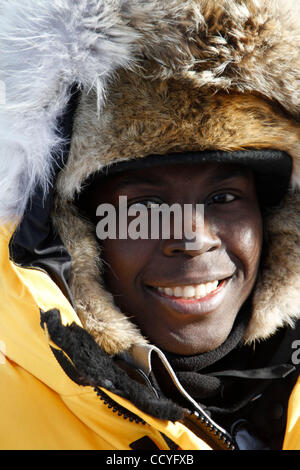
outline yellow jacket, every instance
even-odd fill
[[[80,321],[71,305],[48,275],[40,270],[19,268],[9,258],[8,245],[11,235],[8,228],[2,227],[0,234],[0,296],[1,300],[0,319],[1,362],[0,369],[0,411],[1,415],[0,436],[0,449],[85,450],[131,450],[130,445],[142,438],[150,438],[154,446],[161,450],[169,449],[168,438],[181,450],[207,450],[212,448],[208,444],[180,422],[173,422],[156,419],[142,412],[127,400],[103,389],[108,397],[125,409],[124,413],[116,412],[108,400],[101,400],[92,386],[81,386],[72,381],[63,371],[52,352],[47,334],[40,325],[40,309],[46,311],[55,307],[60,311],[63,324],[75,323],[80,325]],[[288,450],[300,449],[300,379],[298,381],[289,400],[288,417],[283,449]],[[131,413],[138,416],[140,420],[131,419]]]

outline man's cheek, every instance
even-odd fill
[[[236,245],[239,250],[239,257],[241,261],[244,268],[245,273],[245,277],[252,278],[256,275],[258,270],[260,259],[262,247],[262,238],[259,232],[251,227],[244,227],[236,241]]]
[[[148,258],[151,258],[151,254],[145,245],[145,244],[138,240],[112,240],[104,244],[103,257],[104,261],[113,274],[114,272],[119,283],[124,283],[125,281],[129,283],[138,275],[147,264]]]

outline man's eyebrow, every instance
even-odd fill
[[[209,178],[215,182],[221,182],[230,179],[240,177],[248,177],[250,172],[248,168],[238,167],[240,168],[228,169],[224,169],[224,171],[218,173],[210,176],[212,177]]]
[[[160,186],[165,181],[157,174],[154,176],[150,176],[141,178],[140,176],[128,176],[114,182],[114,190],[121,190],[129,186]],[[245,167],[238,167],[234,168],[225,168],[220,171],[214,172],[207,176],[208,180],[214,182],[214,183],[223,181],[225,180],[242,176],[242,177],[246,177],[249,173],[249,169]]]

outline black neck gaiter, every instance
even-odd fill
[[[195,400],[199,402],[205,398],[212,397],[220,393],[222,385],[221,378],[213,375],[213,370],[220,371],[218,367],[220,361],[230,353],[241,345],[251,314],[250,302],[246,302],[240,311],[238,315],[231,331],[224,343],[214,350],[197,355],[187,356],[178,355],[164,351],[165,354],[180,382],[185,389]]]

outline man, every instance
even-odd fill
[[[211,351],[224,342],[229,334],[238,313],[252,291],[257,275],[262,247],[262,217],[257,198],[253,173],[247,168],[217,163],[201,164],[190,164],[176,163],[180,156],[176,155],[172,164],[156,167],[122,172],[114,176],[107,176],[93,185],[85,199],[86,208],[95,216],[98,205],[109,203],[117,207],[119,198],[126,195],[128,209],[147,210],[150,218],[149,225],[154,223],[154,213],[150,213],[151,207],[177,204],[184,209],[188,205],[195,208],[199,201],[203,202],[205,223],[197,229],[197,243],[190,243],[183,233],[176,237],[171,219],[167,217],[165,223],[171,225],[171,232],[163,237],[147,231],[144,237],[131,237],[130,228],[126,237],[106,237],[102,244],[102,257],[106,267],[106,284],[121,311],[131,316],[151,342],[163,349],[177,354],[190,355]],[[192,217],[182,211],[173,216],[179,219]],[[148,226],[148,216],[144,223]]]
[[[2,137],[4,151],[17,163],[3,168],[11,190],[3,195],[1,217],[16,225],[2,225],[1,283],[1,340],[6,346],[1,385],[2,425],[0,442],[3,448],[76,449],[299,449],[299,391],[296,353],[299,311],[299,215],[298,172],[299,150],[298,57],[300,50],[296,12],[285,2],[173,2],[78,2],[54,2],[50,5],[12,2],[6,5],[1,64],[6,65],[7,105],[3,112],[10,134]],[[196,240],[175,236],[176,217],[170,217],[169,236],[134,238],[120,236],[99,240],[97,208],[105,203],[116,209],[121,196],[127,198],[128,224],[132,222],[129,211],[145,207],[150,220],[152,206],[188,206],[192,209],[186,221],[197,228],[196,204],[203,208],[202,223],[194,232]],[[45,186],[50,174],[52,190]],[[117,222],[122,218],[118,207]]]

